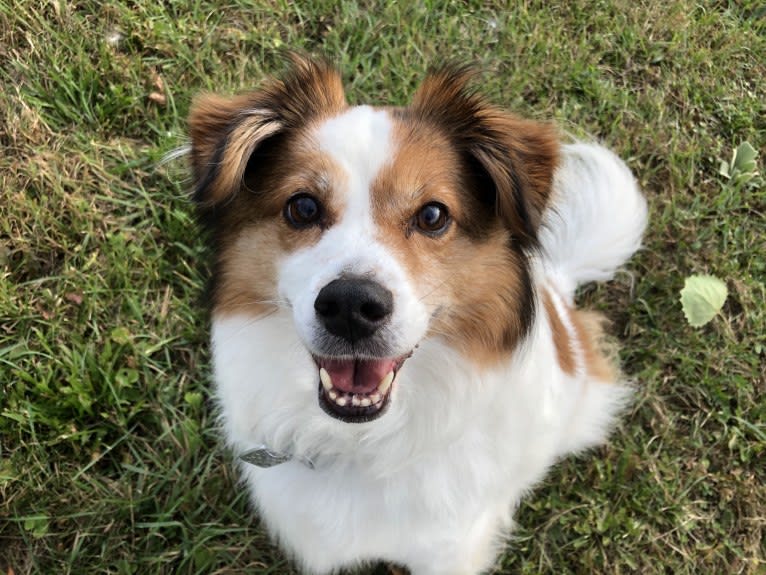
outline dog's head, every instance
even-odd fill
[[[312,361],[319,403],[327,414],[347,422],[374,420],[387,410],[399,372],[424,338],[439,338],[477,364],[489,365],[513,351],[533,322],[534,304],[528,260],[548,197],[558,152],[557,140],[551,127],[517,118],[489,104],[469,88],[469,72],[458,68],[443,69],[428,76],[407,108],[348,106],[339,75],[328,63],[294,56],[289,74],[254,92],[230,98],[208,95],[198,98],[189,117],[196,202],[213,240],[215,255],[213,317],[237,314],[258,319],[285,308],[291,310],[295,330]]]

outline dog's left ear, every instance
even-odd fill
[[[554,172],[559,159],[559,142],[555,129],[549,125],[520,118],[490,104],[470,87],[472,72],[469,68],[449,66],[433,72],[426,78],[413,99],[412,108],[419,118],[437,125],[454,143],[482,182],[491,189],[482,191],[482,196],[487,197],[493,202],[497,213],[519,243],[523,246],[536,245],[537,232],[550,195]]]

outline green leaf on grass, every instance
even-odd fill
[[[138,382],[139,378],[139,374],[137,370],[129,368],[121,368],[114,374],[114,379],[119,387],[131,387]]]
[[[750,173],[756,171],[756,160],[757,152],[753,146],[749,142],[745,141],[736,149],[732,162],[732,167],[742,173]]]
[[[125,345],[130,343],[132,336],[129,330],[125,327],[115,327],[110,333],[110,339],[119,345]]]
[[[49,527],[49,518],[44,515],[38,515],[25,518],[23,523],[24,529],[30,533],[35,538],[41,538],[47,534]]]
[[[744,184],[754,179],[758,175],[757,164],[758,151],[748,142],[744,141],[732,153],[732,159],[728,162],[720,160],[719,174],[730,180],[734,179],[736,184]]]
[[[721,309],[728,295],[728,291],[725,283],[714,276],[704,275],[700,276],[691,276],[686,279],[684,287],[681,291],[681,301],[684,314],[689,324],[693,327],[700,327],[708,323]]]
[[[197,392],[187,392],[184,396],[185,402],[193,408],[197,408],[201,405],[203,401],[203,397],[201,393]]]

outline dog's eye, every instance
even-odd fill
[[[447,208],[443,204],[436,202],[431,202],[424,205],[418,212],[415,217],[415,224],[420,231],[431,236],[437,236],[443,234],[448,228],[451,221]]]
[[[308,227],[318,222],[322,215],[322,207],[318,200],[306,193],[298,193],[290,198],[286,204],[284,210],[284,216],[290,225],[297,229]]]

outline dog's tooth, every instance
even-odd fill
[[[390,371],[381,381],[377,389],[380,394],[383,395],[387,392],[393,381],[394,377],[394,372]]]
[[[374,404],[378,403],[381,399],[381,395],[377,392],[376,392],[371,395],[370,394],[369,400],[370,400],[372,404]]]
[[[347,404],[347,400],[346,397],[343,396],[336,398],[335,402],[337,405],[342,407],[346,405]]]
[[[332,389],[328,391],[328,394],[331,400],[335,401],[338,397],[338,393],[333,389]]]
[[[361,402],[361,400],[358,395],[353,395],[351,401],[352,405],[357,407],[360,406]]]
[[[333,388],[331,376],[329,374],[324,368],[320,368],[319,373],[320,379],[323,386],[325,390],[329,392]]]
[[[372,402],[369,398],[365,397],[366,398],[361,399],[360,404],[363,407],[367,407],[371,405],[373,403]]]

